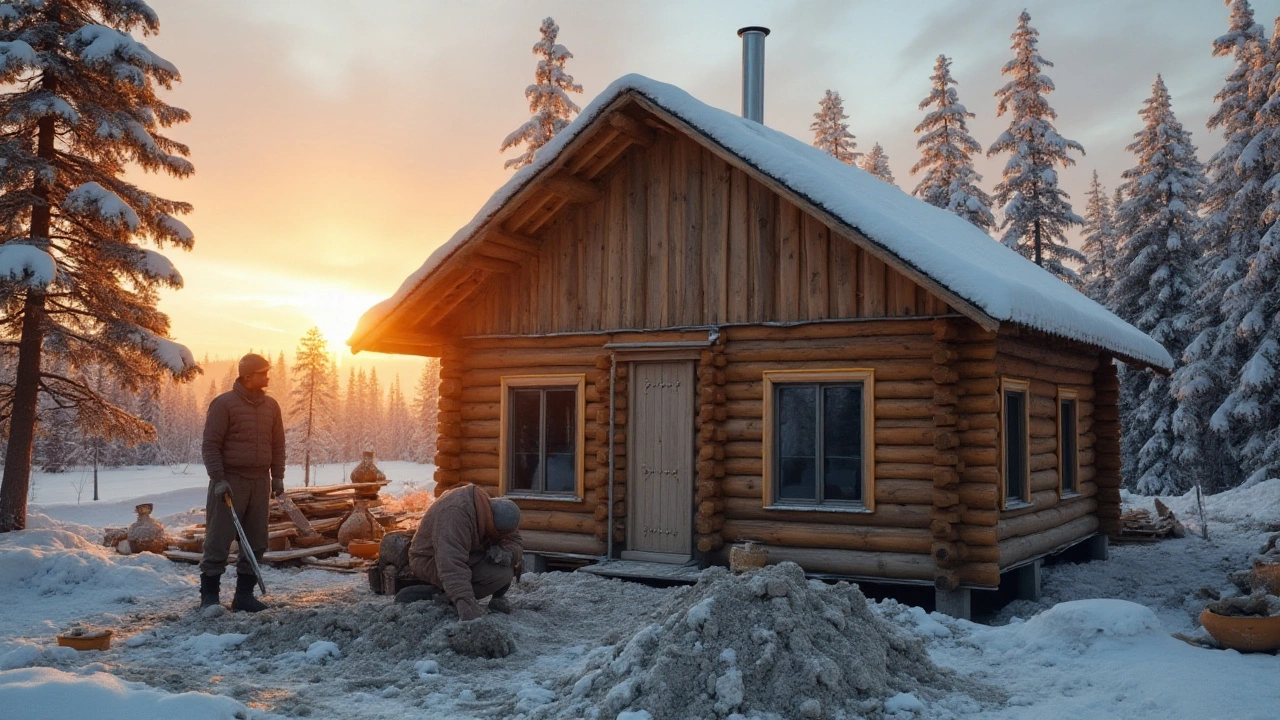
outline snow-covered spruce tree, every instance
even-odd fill
[[[313,462],[332,453],[334,442],[332,434],[336,400],[333,390],[330,359],[326,341],[318,328],[312,327],[302,339],[295,354],[295,363],[292,369],[291,411],[292,423],[288,429],[290,451],[298,455],[304,467],[304,486],[310,486],[310,469]]]
[[[10,428],[0,498],[0,532],[23,529],[40,393],[76,408],[77,424],[87,434],[135,442],[152,438],[154,430],[73,376],[46,371],[48,360],[66,357],[69,366],[96,365],[111,373],[116,384],[132,390],[157,381],[164,372],[187,379],[199,371],[190,351],[168,339],[169,319],[156,309],[158,286],[181,287],[181,277],[164,255],[143,245],[193,247],[193,233],[174,216],[188,212],[191,206],[149,193],[124,178],[129,165],[182,178],[193,172],[186,147],[164,136],[161,130],[189,119],[188,112],[162,102],[155,92],[180,79],[176,68],[130,36],[133,31],[158,32],[158,16],[141,0],[48,0],[0,4],[0,215],[0,345],[17,355],[16,374],[2,404]]]
[[[1238,287],[1246,269],[1246,262],[1260,240],[1259,220],[1268,204],[1255,168],[1238,166],[1239,159],[1256,134],[1255,121],[1271,87],[1267,81],[1267,48],[1263,32],[1246,0],[1232,1],[1228,32],[1213,41],[1214,57],[1231,56],[1235,62],[1215,100],[1219,105],[1206,126],[1222,133],[1225,143],[1206,163],[1207,184],[1202,207],[1200,281],[1195,297],[1194,337],[1184,353],[1184,364],[1173,374],[1173,386],[1180,403],[1173,422],[1177,441],[1173,458],[1186,467],[1199,469],[1203,487],[1211,492],[1237,486],[1242,479],[1238,449],[1244,445],[1246,430],[1230,422],[1230,406],[1224,402],[1246,358],[1243,342],[1230,318],[1248,312]]]
[[[843,101],[839,93],[828,89],[819,102],[819,111],[814,114],[815,121],[809,127],[814,133],[813,145],[846,164],[854,165],[860,154],[856,152],[856,137],[851,133],[847,122],[848,116],[843,109]]]
[[[1193,296],[1198,280],[1195,262],[1199,255],[1196,237],[1198,221],[1197,213],[1203,189],[1203,172],[1190,137],[1174,114],[1169,93],[1159,75],[1140,114],[1146,124],[1128,147],[1138,163],[1123,173],[1122,192],[1125,199],[1114,215],[1125,241],[1116,259],[1117,272],[1110,294],[1110,307],[1115,313],[1160,343],[1176,358],[1180,358],[1191,338],[1190,327],[1194,312]],[[1195,479],[1171,457],[1175,439],[1172,422],[1176,404],[1169,377],[1126,366],[1121,367],[1122,466],[1127,469],[1126,482],[1142,494],[1179,494],[1193,486]]]
[[[876,143],[869,152],[863,155],[859,162],[859,166],[864,170],[893,185],[895,180],[890,168],[887,155],[880,144]]]
[[[565,62],[574,56],[562,45],[556,43],[559,27],[551,17],[547,17],[541,24],[541,40],[533,46],[533,53],[538,56],[534,82],[525,89],[532,117],[504,139],[500,148],[500,153],[521,144],[526,145],[523,154],[505,161],[504,168],[518,169],[532,163],[537,151],[565,127],[581,109],[569,99],[568,92],[581,94],[583,90],[565,70]]]
[[[1244,439],[1237,449],[1246,482],[1251,483],[1280,476],[1280,305],[1280,94],[1280,35],[1273,33],[1267,60],[1254,76],[1257,83],[1268,83],[1267,99],[1255,116],[1255,135],[1237,159],[1236,168],[1245,176],[1247,185],[1260,184],[1266,203],[1258,219],[1259,240],[1244,263],[1245,273],[1224,303],[1227,325],[1234,328],[1243,363],[1231,380],[1230,391],[1223,403],[1229,436]],[[1280,19],[1276,20],[1276,32],[1280,32]]]
[[[1052,65],[1037,52],[1038,31],[1030,26],[1030,15],[1023,10],[1012,38],[1015,57],[1002,68],[1002,74],[1011,76],[1010,81],[994,94],[999,99],[997,116],[1011,115],[1010,125],[988,150],[988,156],[1009,153],[1002,180],[995,188],[995,200],[1003,205],[1004,216],[1000,227],[1004,232],[1001,242],[1064,280],[1077,284],[1079,275],[1065,261],[1084,262],[1084,255],[1067,245],[1065,229],[1085,222],[1073,212],[1066,192],[1059,187],[1056,168],[1074,165],[1075,161],[1068,154],[1069,149],[1084,152],[1080,143],[1060,137],[1052,122],[1057,116],[1044,95],[1054,90],[1054,83],[1040,71]]]
[[[957,91],[953,86],[958,83],[950,74],[951,59],[939,54],[935,67],[931,92],[918,106],[922,110],[934,107],[915,129],[922,158],[911,169],[911,174],[925,173],[912,194],[933,205],[949,210],[988,232],[994,229],[995,221],[990,208],[991,198],[977,186],[982,178],[973,167],[972,154],[981,152],[981,147],[967,130],[967,119],[976,116],[959,103]]]
[[[1101,184],[1095,169],[1086,197],[1083,252],[1086,259],[1080,273],[1085,294],[1104,306],[1108,305],[1116,264],[1116,255],[1118,248],[1118,238],[1115,228],[1111,198]],[[1117,198],[1121,197],[1117,190]]]

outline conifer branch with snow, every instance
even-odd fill
[[[972,154],[981,152],[981,147],[968,132],[967,119],[976,116],[959,103],[956,82],[950,72],[951,60],[941,54],[936,61],[931,92],[919,105],[920,110],[935,107],[915,129],[918,139],[917,146],[921,151],[921,158],[911,169],[911,174],[925,173],[912,194],[935,206],[949,210],[988,232],[994,230],[995,220],[990,208],[992,199],[976,185],[982,178],[973,167]]]
[[[839,93],[828,89],[819,102],[819,111],[814,114],[815,121],[809,127],[814,133],[813,145],[848,165],[854,165],[860,155],[856,150],[855,136],[849,131],[849,126],[845,121],[848,117],[843,108],[843,101]]]
[[[500,147],[500,153],[523,144],[525,148],[522,154],[505,162],[503,167],[518,169],[532,163],[538,150],[569,124],[580,109],[569,97],[568,92],[582,94],[583,90],[565,70],[565,63],[574,56],[563,46],[556,42],[560,27],[548,16],[542,23],[540,30],[542,37],[533,47],[533,53],[538,56],[534,82],[525,89],[532,117],[504,139]]]
[[[988,157],[1007,152],[1010,156],[1003,171],[1002,181],[995,187],[994,199],[1003,205],[1002,242],[1066,281],[1077,283],[1079,276],[1066,262],[1084,262],[1084,256],[1066,243],[1065,231],[1071,226],[1085,223],[1072,210],[1067,193],[1059,187],[1057,168],[1073,166],[1075,162],[1068,154],[1070,150],[1085,152],[1080,144],[1059,135],[1052,121],[1058,117],[1044,96],[1055,89],[1052,80],[1042,73],[1042,68],[1054,66],[1037,53],[1038,31],[1030,25],[1030,15],[1023,11],[1012,39],[1015,58],[1002,67],[1002,74],[1010,76],[1010,81],[994,94],[998,99],[997,117],[1010,116],[1010,125],[988,149]]]

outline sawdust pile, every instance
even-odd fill
[[[566,679],[559,701],[534,709],[529,718],[615,718],[619,712],[645,710],[655,718],[725,718],[735,715],[771,715],[789,718],[877,717],[885,713],[885,700],[909,693],[920,702],[954,689],[953,675],[933,665],[919,639],[902,634],[872,613],[862,592],[855,585],[808,582],[797,564],[785,563],[736,576],[721,568],[708,569],[695,587],[672,600],[656,621],[615,645],[601,647],[587,656],[583,669]]]

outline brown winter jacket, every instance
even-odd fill
[[[474,603],[471,566],[492,546],[499,545],[512,553],[512,567],[518,572],[523,566],[522,539],[518,530],[501,537],[494,531],[488,493],[475,485],[465,485],[444,493],[428,508],[413,538],[409,552],[411,560],[420,560],[416,565],[425,566],[427,577],[421,578],[442,589],[450,601],[469,600]]]
[[[250,478],[264,478],[283,479],[285,467],[285,439],[281,410],[276,400],[261,391],[249,392],[237,378],[232,390],[217,396],[209,406],[203,435],[202,456],[209,477],[216,482],[224,479],[227,471]]]

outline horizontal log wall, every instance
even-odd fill
[[[442,361],[440,453],[437,457],[437,492],[459,483],[475,483],[496,498],[500,493],[499,451],[501,419],[501,377],[520,375],[584,374],[587,379],[585,394],[585,438],[580,450],[584,455],[584,497],[578,501],[516,499],[522,510],[521,530],[527,549],[593,555],[605,553],[608,503],[608,419],[609,355],[603,348],[609,336],[576,336],[571,343],[561,339],[546,344],[539,338],[474,341],[453,349]],[[615,485],[615,503],[625,515],[625,481]],[[618,472],[625,472],[625,455],[614,458]],[[615,410],[625,416],[625,400]]]
[[[786,328],[732,327],[724,329],[724,477],[721,489],[724,496],[723,540],[728,543],[759,539],[769,547],[771,560],[794,559],[811,571],[883,577],[904,580],[933,580],[936,567],[932,557],[935,504],[934,323],[933,319],[871,321]],[[875,369],[875,511],[870,513],[764,509],[763,477],[763,372],[867,367]],[[993,536],[991,559],[995,560]]]
[[[491,275],[447,320],[452,332],[462,335],[519,334],[828,319],[939,315],[950,312],[945,303],[794,205],[692,141],[674,133],[661,133],[649,148],[634,147],[598,182],[602,197],[594,202],[566,206],[552,222],[539,231],[540,252],[515,273]]]
[[[1035,333],[1018,334],[1005,332],[997,339],[996,375],[1030,381],[1029,413],[1030,455],[1029,479],[1031,506],[1002,512],[997,526],[1001,569],[1065,546],[1098,531],[1106,503],[1100,502],[1100,479],[1096,451],[1105,443],[1099,436],[1099,429],[1110,434],[1114,430],[1097,425],[1095,415],[1098,374],[1105,375],[1102,365],[1111,366],[1110,361],[1100,362],[1099,352]],[[1058,415],[1058,390],[1074,390],[1077,400],[1079,458],[1076,494],[1063,496],[1060,489]],[[1003,427],[996,427],[997,442],[1003,443]],[[1118,518],[1118,482],[1115,491],[1115,514]]]

